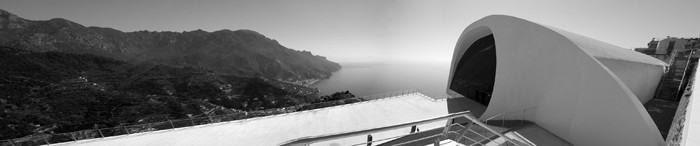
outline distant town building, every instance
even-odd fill
[[[657,58],[666,62],[666,63],[670,63],[671,59],[669,58],[674,55],[673,51],[675,50],[679,52],[685,52],[689,50],[695,50],[700,49],[700,38],[687,38],[669,37],[664,38],[653,38],[648,44],[647,48],[635,48],[634,50],[651,56]]]

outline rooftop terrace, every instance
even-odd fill
[[[180,128],[118,136],[63,143],[56,145],[101,145],[105,146],[114,145],[276,145],[285,141],[301,137],[318,135],[385,126],[439,116],[448,114],[448,110],[446,100],[436,100],[419,93],[402,95],[381,99],[313,110],[265,117]],[[319,143],[323,145],[347,145],[366,141],[366,136]],[[372,134],[375,139],[380,139],[410,133],[410,128]],[[444,122],[437,122],[418,126],[418,128],[427,130],[444,126]]]

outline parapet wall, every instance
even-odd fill
[[[692,71],[693,73],[689,80],[688,84],[684,91],[680,101],[678,109],[675,114],[669,133],[666,139],[666,145],[690,145],[688,146],[696,145],[700,145],[700,139],[693,139],[690,137],[700,137],[700,131],[697,130],[700,129],[700,100],[694,99],[694,98],[700,96],[696,94],[691,93],[696,90],[700,90],[700,86],[695,86],[694,84],[697,80],[698,73],[697,70],[698,66],[694,66]]]

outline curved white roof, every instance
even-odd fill
[[[492,15],[481,19],[468,26],[462,33],[455,47],[449,81],[453,79],[457,65],[475,40],[491,35],[495,38],[496,69],[492,95],[487,108],[481,119],[504,113],[514,113],[507,118],[518,119],[524,116],[520,110],[534,108],[535,114],[531,120],[556,135],[575,145],[663,145],[663,139],[655,124],[641,104],[651,99],[667,64],[657,59],[626,49],[566,31],[510,16]],[[478,67],[469,71],[479,71]]]
[[[587,53],[594,57],[598,58],[602,58],[616,60],[628,61],[632,62],[643,63],[652,65],[669,66],[664,62],[651,56],[617,46],[604,42],[593,39],[588,37],[573,33],[553,27],[542,25],[566,37]]]

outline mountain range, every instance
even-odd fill
[[[258,77],[301,84],[306,84],[312,81],[330,77],[331,73],[342,68],[339,64],[328,60],[322,56],[314,55],[310,52],[290,49],[283,46],[276,41],[252,30],[222,30],[211,32],[198,30],[183,32],[165,32],[147,31],[125,32],[109,28],[97,27],[87,27],[69,20],[58,18],[42,21],[28,20],[0,9],[0,46],[6,46],[40,52],[46,52],[50,51],[67,53],[90,54],[126,61],[135,64],[161,64],[179,67],[193,66],[205,68],[216,72],[251,77]]]
[[[38,136],[96,128],[112,127],[202,116],[253,112],[269,109],[293,106],[302,107],[290,111],[311,109],[342,104],[347,102],[327,103],[355,97],[349,91],[343,91],[330,95],[319,95],[318,89],[306,87],[317,80],[330,77],[332,72],[339,70],[342,66],[310,52],[294,50],[282,46],[278,42],[252,30],[223,30],[212,32],[198,30],[186,32],[158,32],[150,31],[124,32],[109,28],[89,27],[64,19],[59,18],[43,21],[27,20],[0,9],[0,78],[0,139],[27,137]]]

